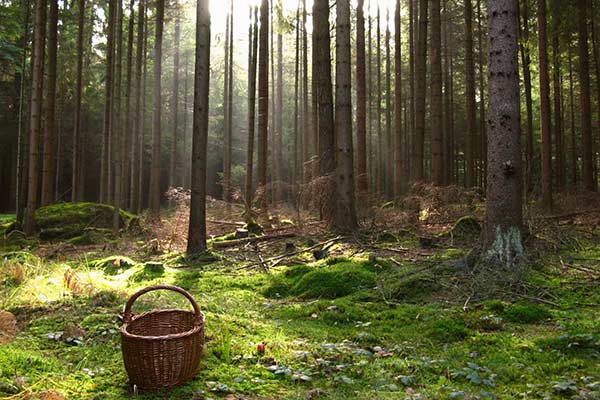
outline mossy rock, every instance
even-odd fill
[[[70,239],[83,235],[87,228],[108,229],[112,228],[113,212],[113,206],[105,204],[81,202],[82,203],[58,203],[43,207],[37,210],[35,216],[36,224],[40,231],[40,237],[42,240],[65,239]],[[137,223],[139,218],[123,210],[120,210],[120,223],[126,230],[131,228]]]
[[[67,240],[68,243],[76,245],[85,245],[102,244],[107,242],[112,235],[112,229],[94,228],[85,228],[83,234],[79,235]]]
[[[451,238],[455,240],[471,240],[479,236],[481,232],[481,226],[475,217],[468,215],[460,218],[456,221],[452,228],[444,232],[439,235],[440,238]]]
[[[398,239],[393,233],[386,231],[384,231],[378,235],[377,240],[379,242],[396,242],[399,240]]]
[[[429,298],[436,292],[442,289],[438,279],[431,274],[422,273],[420,274],[416,274],[403,279],[397,280],[394,277],[386,278],[386,281],[391,282],[386,286],[386,291],[389,292],[392,298],[399,301],[409,303],[420,303],[425,301]]]
[[[141,268],[133,274],[131,276],[129,279],[132,282],[137,282],[148,281],[156,279],[163,277],[165,272],[165,268],[163,264],[159,262],[146,262]]]
[[[444,318],[428,323],[423,332],[431,339],[443,343],[449,343],[461,341],[467,338],[473,333],[471,329],[468,328],[464,320],[458,318],[444,317]]]
[[[251,220],[243,226],[243,229],[247,230],[251,235],[258,235],[263,234],[264,231],[262,226],[257,222],[253,220]]]

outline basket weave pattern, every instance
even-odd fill
[[[143,289],[132,296],[125,307],[124,316],[124,323],[121,328],[122,348],[124,363],[131,384],[143,389],[160,389],[182,384],[194,377],[198,369],[204,343],[204,315],[191,295],[179,287],[167,285],[158,285]],[[172,309],[162,310],[153,310],[134,316],[131,312],[132,305],[139,296],[154,290],[170,290],[184,295],[193,305],[195,311],[189,311]]]

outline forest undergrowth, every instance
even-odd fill
[[[348,399],[513,399],[600,399],[600,246],[600,200],[597,195],[561,196],[552,214],[529,204],[526,212],[528,265],[510,284],[494,285],[494,270],[475,270],[468,265],[468,254],[477,243],[484,212],[480,194],[453,188],[414,187],[411,196],[397,203],[385,203],[360,210],[362,231],[340,237],[327,232],[310,209],[299,214],[290,207],[272,211],[273,218],[262,226],[261,240],[253,240],[255,229],[244,229],[238,205],[230,211],[220,200],[207,202],[212,251],[195,259],[184,256],[187,216],[185,195],[159,225],[151,225],[142,217],[117,239],[98,229],[86,241],[26,239],[10,229],[13,216],[0,215],[0,228],[3,232],[0,300],[0,398],[9,399]],[[156,283],[174,284],[191,291],[206,314],[207,344],[198,377],[184,386],[160,393],[134,393],[128,384],[121,356],[119,330],[123,305],[135,290]],[[185,300],[172,293],[153,292],[138,300],[134,312],[175,306],[188,307]],[[265,343],[265,353],[257,351],[258,344]]]

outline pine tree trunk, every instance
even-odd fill
[[[408,0],[409,8],[409,90],[410,94],[409,117],[409,131],[407,145],[408,153],[410,157],[407,161],[408,171],[410,180],[413,181],[413,171],[412,167],[414,154],[414,145],[416,134],[415,129],[416,115],[415,117],[416,103],[416,77],[415,73],[416,65],[415,30],[415,26],[414,22],[415,18],[415,0]]]
[[[403,175],[403,136],[402,105],[403,101],[402,92],[402,67],[401,44],[401,7],[400,0],[396,0],[395,5],[395,21],[394,19],[395,33],[395,94],[394,108],[395,124],[394,171],[394,196],[398,197],[405,192],[403,185],[406,179]]]
[[[479,112],[480,116],[479,121],[480,139],[481,184],[484,189],[487,185],[487,136],[486,127],[485,104],[484,70],[484,46],[482,37],[483,35],[482,21],[481,4],[482,0],[477,0],[478,30],[478,44],[479,50],[478,54],[479,74],[479,95],[480,99],[479,106]]]
[[[350,0],[337,0],[336,7],[336,86],[335,129],[337,150],[336,183],[336,204],[332,228],[338,230],[351,231],[358,226],[355,207],[354,179],[353,162],[351,84],[351,55],[350,22]]]
[[[149,23],[149,18],[145,14],[144,23],[143,56],[142,97],[142,104],[141,121],[140,126],[141,130],[140,139],[140,150],[139,171],[140,171],[138,184],[139,202],[140,208],[146,208],[148,203],[148,190],[143,190],[147,175],[143,172],[147,170],[146,150],[145,152],[146,143],[147,121],[146,115],[147,111],[147,97],[148,60],[148,38],[151,34]],[[147,12],[148,8],[146,7],[144,12]]]
[[[596,78],[596,86],[597,90],[596,95],[596,106],[599,113],[600,111],[600,63],[598,51],[595,24],[595,14],[594,1],[590,0],[591,13],[590,22],[591,30],[591,37],[594,60],[594,70]],[[597,138],[596,142],[592,139],[593,146],[592,150],[593,154],[594,186],[598,185],[597,184],[599,172],[598,164],[599,158],[597,157],[597,153],[600,137],[600,114],[597,114]]]
[[[162,49],[164,10],[165,0],[157,0],[154,52],[154,92],[153,96],[154,100],[153,125],[152,130],[153,137],[152,146],[152,158],[151,173],[149,189],[149,214],[152,219],[158,220],[160,216],[161,186],[161,133],[162,126],[161,123],[161,109],[162,105],[161,96]]]
[[[178,171],[178,148],[180,139],[179,126],[179,80],[180,58],[179,50],[180,46],[180,41],[181,7],[176,0],[174,6],[176,15],[175,17],[174,38],[173,71],[173,90],[172,101],[173,123],[173,135],[171,143],[169,173],[169,187],[181,186],[181,183]]]
[[[556,185],[558,192],[563,191],[565,186],[565,166],[563,136],[564,138],[563,117],[562,94],[562,85],[560,73],[560,62],[559,53],[560,55],[558,29],[556,24],[552,36],[553,79],[554,117],[554,132],[556,168],[555,167]]]
[[[187,254],[197,254],[206,250],[206,180],[208,125],[210,59],[210,39],[211,35],[210,20],[209,0],[197,0],[196,29],[196,47],[194,83],[193,141],[192,148],[190,216],[189,220]]]
[[[304,0],[303,1],[303,46],[302,50],[303,74],[303,97],[302,101],[303,117],[303,140],[304,162],[307,163],[312,160],[312,171],[305,170],[305,183],[311,180],[311,175],[314,180],[319,174],[319,132],[318,109],[318,97],[316,94],[319,90],[318,85],[319,79],[318,75],[319,71],[315,54],[317,36],[312,32],[312,79],[311,83],[312,87],[312,111],[313,117],[311,122],[309,108],[309,101],[308,88],[309,84],[308,71],[308,39],[306,26],[307,20],[306,8]],[[309,149],[311,140],[312,142],[312,157]],[[312,141],[311,138],[311,126],[312,128]]]
[[[121,195],[122,199],[121,203],[123,208],[130,209],[130,197],[131,177],[130,173],[132,164],[132,141],[134,133],[133,128],[131,100],[132,94],[132,80],[133,58],[134,28],[135,14],[133,6],[133,0],[130,0],[130,9],[128,25],[127,55],[126,58],[126,77],[125,100],[125,133],[122,160],[123,167],[121,177]]]
[[[592,143],[591,120],[590,90],[589,67],[587,18],[588,8],[587,4],[588,0],[578,0],[578,35],[579,75],[580,93],[581,109],[580,113],[581,121],[582,147],[582,176],[583,186],[585,190],[595,190],[596,186],[593,180],[593,160]]]
[[[142,77],[143,55],[144,47],[143,38],[146,34],[144,30],[145,12],[145,4],[144,0],[140,0],[138,6],[138,16],[135,75],[135,107],[133,125],[133,161],[131,179],[131,211],[138,214],[140,210],[140,188],[141,170],[140,166],[143,141],[143,124],[141,104],[142,102]]]
[[[541,131],[542,153],[542,205],[548,209],[552,209],[552,179],[551,156],[551,123],[549,91],[548,59],[547,54],[547,32],[546,9],[546,0],[538,0],[538,42],[540,78],[540,117]]]
[[[48,21],[48,39],[47,43],[48,57],[47,88],[44,101],[44,114],[45,124],[43,138],[43,161],[42,180],[41,203],[42,206],[55,202],[56,155],[56,137],[57,133],[56,124],[56,87],[57,65],[57,49],[58,5],[57,0],[50,0],[50,11]]]
[[[294,112],[293,135],[293,140],[292,149],[293,153],[292,180],[292,197],[295,205],[296,201],[298,190],[298,182],[300,181],[301,171],[299,152],[300,148],[299,125],[299,86],[300,52],[300,7],[296,8],[295,33],[295,55],[294,78]]]
[[[431,155],[432,159],[431,168],[432,181],[434,185],[439,186],[443,185],[444,180],[443,175],[443,133],[442,129],[443,119],[442,76],[441,33],[440,0],[431,0],[431,53],[430,57],[431,73],[431,128],[432,132],[431,141]]]
[[[372,18],[370,14],[371,4],[371,0],[369,0],[368,7],[369,12],[368,25],[367,66],[368,74],[367,84],[368,88],[367,101],[367,116],[368,120],[367,127],[367,166],[367,188],[372,190],[374,186],[374,176],[375,178],[374,165],[373,136],[373,100],[372,53]]]
[[[466,73],[465,78],[466,88],[465,92],[466,96],[467,140],[467,148],[465,152],[467,165],[466,174],[466,187],[472,187],[476,185],[476,158],[477,140],[475,90],[475,75],[474,68],[473,45],[472,10],[472,0],[465,0],[465,7],[464,11],[465,17],[465,63]]]
[[[113,121],[114,127],[112,134],[112,153],[113,169],[114,173],[113,177],[114,181],[108,183],[113,185],[113,204],[114,208],[113,219],[113,226],[112,230],[113,236],[117,236],[119,232],[120,219],[119,212],[121,204],[123,165],[122,160],[123,138],[124,136],[122,126],[122,66],[123,44],[123,19],[124,15],[123,10],[122,0],[117,0],[118,4],[117,33],[116,41],[117,45],[117,52],[115,70],[114,117]]]
[[[276,204],[282,201],[283,197],[283,144],[283,36],[280,31],[277,34],[277,68],[276,113],[275,139],[274,154],[274,162],[275,166],[274,170],[278,173],[275,177],[274,200]]]
[[[523,0],[523,27],[520,35],[522,44],[520,46],[525,96],[526,106],[526,127],[525,172],[525,192],[528,197],[533,190],[533,181],[535,158],[533,143],[533,109],[531,81],[530,64],[531,63],[529,49],[524,43],[528,43],[529,39],[529,13],[528,6],[529,0]]]
[[[269,13],[268,0],[262,0],[260,7],[259,51],[258,70],[258,140],[258,154],[257,165],[258,189],[262,192],[259,198],[259,202],[258,206],[260,213],[264,216],[268,216],[267,201],[267,166],[268,144],[269,92],[269,51],[268,47],[269,41]]]
[[[571,145],[571,165],[572,187],[577,189],[578,181],[578,154],[575,124],[574,93],[573,67],[571,46],[569,46],[568,53],[569,77],[569,92],[570,114],[570,123]]]
[[[357,90],[356,94],[357,98],[357,109],[356,113],[357,131],[357,192],[367,192],[366,135],[366,86],[365,63],[365,39],[364,0],[358,0],[357,13],[356,40],[356,68]]]
[[[109,0],[109,12],[107,30],[107,46],[106,67],[105,90],[105,97],[102,147],[101,158],[100,197],[101,202],[109,202],[109,180],[111,143],[110,142],[112,126],[113,91],[114,54],[116,7],[116,0]]]
[[[381,121],[382,115],[382,108],[381,104],[382,100],[381,69],[381,26],[380,9],[378,4],[377,10],[376,23],[376,64],[377,72],[376,70],[377,87],[376,120],[377,149],[375,158],[377,190],[378,195],[382,195],[384,188],[384,172],[383,167],[384,165],[382,131]]]
[[[46,19],[46,0],[35,0],[33,43],[32,48],[32,65],[31,88],[29,119],[29,141],[27,195],[27,205],[24,217],[24,230],[27,235],[32,235],[36,229],[35,222],[35,211],[38,205],[39,163],[39,146],[42,117],[42,105],[44,66],[45,31]]]
[[[254,20],[249,29],[249,44],[250,46],[249,53],[248,100],[248,131],[247,154],[245,186],[245,217],[248,222],[252,219],[252,206],[253,192],[252,188],[253,180],[254,135],[255,127],[256,91],[257,49],[258,51],[258,8],[254,8]],[[250,20],[252,21],[252,7],[250,11],[251,16]]]
[[[84,37],[85,23],[85,0],[78,0],[79,11],[78,16],[77,60],[77,76],[75,98],[75,117],[73,138],[72,161],[71,202],[82,201],[82,185],[83,181],[81,172],[82,158],[81,149],[82,135],[81,131],[82,127],[82,100],[83,78]]]
[[[450,53],[451,53],[448,35],[449,16],[448,9],[448,0],[444,0],[444,8],[442,21],[444,60],[444,99],[443,146],[444,184],[447,185],[451,184],[453,180],[453,164],[452,155],[451,132],[451,95]],[[485,145],[487,149],[487,143]]]
[[[415,107],[415,132],[413,145],[412,164],[411,171],[412,177],[412,181],[421,181],[425,179],[424,172],[424,154],[426,95],[426,75],[427,46],[428,0],[420,0],[418,41],[416,51],[416,71],[417,75],[416,80]]]
[[[389,27],[390,26],[389,9],[386,12],[386,31],[385,36],[386,58],[386,111],[385,116],[386,120],[385,143],[385,148],[383,161],[384,165],[384,194],[388,197],[393,197],[393,182],[392,178],[393,164],[393,150],[391,114],[392,110],[391,79],[391,60],[390,37],[391,35]]]
[[[487,0],[488,22],[489,76],[488,86],[489,110],[488,169],[486,205],[486,218],[484,232],[485,244],[484,257],[509,270],[523,257],[522,232],[522,168],[520,142],[520,118],[517,29],[517,3],[513,0]]]
[[[230,75],[232,70],[231,65],[232,61],[230,55],[232,54],[230,50],[233,44],[231,39],[233,27],[231,21],[233,13],[233,0],[229,0],[229,12],[226,16],[226,25],[224,55],[224,93],[223,97],[224,111],[223,121],[224,121],[223,159],[223,199],[226,203],[230,203],[230,194],[231,190],[230,186],[231,172],[231,121],[230,117],[231,111],[230,94],[232,81]],[[228,211],[230,210],[228,205]]]

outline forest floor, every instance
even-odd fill
[[[443,194],[418,194],[396,208],[389,204],[364,212],[363,230],[350,237],[335,237],[314,220],[282,211],[266,234],[279,237],[252,244],[219,245],[239,225],[216,200],[208,207],[213,249],[206,257],[189,259],[182,255],[187,224],[184,210],[165,213],[161,227],[145,225],[118,238],[91,245],[71,240],[34,241],[6,236],[0,251],[0,398],[8,399],[321,399],[560,399],[600,399],[600,221],[599,199],[565,199],[551,215],[541,214],[533,207],[527,212],[529,267],[518,280],[498,286],[487,284],[488,272],[477,273],[466,267],[465,257],[477,241],[477,227],[469,218],[454,226],[461,215],[470,215],[481,221],[483,208],[475,193],[466,202],[464,193],[448,201]],[[195,297],[206,316],[206,347],[197,378],[183,386],[158,393],[134,393],[128,384],[121,356],[119,330],[124,303],[136,290],[159,282],[183,287]],[[147,294],[136,302],[134,312],[157,308],[190,307],[176,294],[162,291]],[[7,228],[15,216],[0,214],[0,230]],[[589,211],[574,215],[574,204],[585,204]],[[265,354],[257,353],[257,344],[265,342]]]

